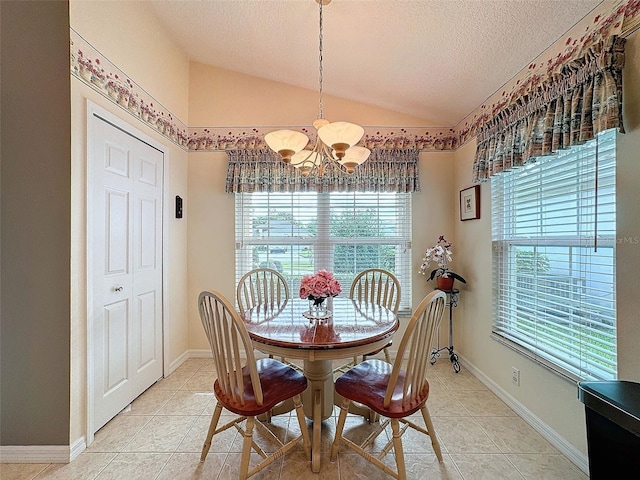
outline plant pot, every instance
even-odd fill
[[[436,277],[437,284],[437,288],[440,290],[445,291],[449,291],[453,290],[454,278],[452,277],[445,277],[439,276],[441,277]]]

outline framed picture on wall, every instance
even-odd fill
[[[476,219],[480,219],[480,185],[475,185],[460,191],[460,220],[463,221]]]

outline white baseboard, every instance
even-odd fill
[[[191,357],[190,352],[186,351],[175,360],[169,364],[169,370],[165,376],[167,376],[174,372],[181,364],[189,358]]]
[[[468,370],[482,383],[495,394],[516,413],[535,430],[553,445],[582,471],[587,474],[589,473],[588,461],[588,457],[579,450],[546,424],[523,405],[489,378],[466,359],[458,353],[460,363]]]
[[[171,374],[187,360],[191,358],[212,358],[212,354],[210,349],[198,349],[196,350],[187,350],[175,360],[170,363],[169,367],[169,371],[166,376]]]
[[[53,446],[40,445],[26,446],[0,446],[0,463],[39,463],[43,464],[54,463],[60,463],[65,464],[70,462],[78,456],[86,448],[86,444],[84,436],[69,445]]]
[[[190,350],[186,353],[188,353],[188,358],[212,358],[212,353],[210,349],[201,349],[197,350]]]
[[[81,437],[71,444],[70,455],[70,462],[76,458],[87,448],[85,435]]]

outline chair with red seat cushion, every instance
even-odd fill
[[[200,293],[198,303],[201,320],[211,348],[218,377],[214,384],[214,391],[217,401],[208,432],[201,454],[201,461],[205,460],[214,435],[231,427],[236,427],[244,436],[239,478],[246,479],[264,468],[293,448],[301,439],[308,459],[310,456],[310,440],[302,407],[301,396],[307,386],[307,380],[301,373],[277,360],[267,358],[256,361],[251,340],[242,319],[228,300],[218,292],[207,291]],[[292,398],[302,434],[284,443],[259,421],[256,417],[266,413],[279,403]],[[253,439],[253,426],[257,426],[278,446],[277,450],[268,455],[257,444]],[[223,407],[240,416],[222,426],[217,427]],[[249,471],[249,463],[252,448],[262,457],[261,461]],[[240,423],[246,420],[244,428]]]
[[[331,461],[335,461],[341,444],[348,447],[376,466],[395,478],[406,479],[406,474],[401,437],[409,427],[428,435],[438,460],[442,462],[441,449],[426,405],[429,393],[429,384],[426,377],[432,343],[438,329],[446,301],[446,294],[441,291],[434,291],[425,297],[415,311],[401,340],[396,359],[393,364],[375,359],[363,361],[339,377],[335,382],[335,391],[344,398],[331,451]],[[342,435],[349,406],[352,401],[364,405],[386,419],[379,426],[360,446]],[[385,429],[390,422],[392,429],[393,437],[376,457],[366,450]],[[392,448],[394,452],[397,470],[395,471],[382,461],[384,457]],[[425,423],[426,429],[408,420],[407,417],[420,410]],[[399,423],[405,425],[400,429]]]

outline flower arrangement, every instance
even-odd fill
[[[304,276],[301,281],[299,293],[300,298],[309,300],[314,302],[315,305],[320,305],[327,297],[335,297],[341,293],[341,285],[331,272],[324,270],[319,270],[317,274]]]
[[[435,263],[438,267],[430,272],[428,280],[432,280],[437,277],[450,278],[456,279],[464,283],[466,283],[465,279],[448,268],[448,262],[452,262],[452,243],[446,240],[445,235],[440,235],[436,244],[432,247],[427,248],[419,272],[423,275],[427,274],[428,268],[431,263]]]

